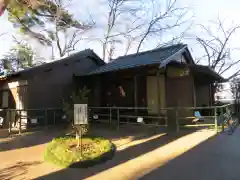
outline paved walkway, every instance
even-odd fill
[[[239,169],[240,165],[240,129],[238,128],[233,135],[221,134],[197,146],[186,153],[174,159],[163,166],[152,171],[145,175],[141,179],[145,180],[152,179],[180,180],[186,180],[190,179],[199,180],[240,180],[240,173]]]
[[[149,132],[145,135],[132,131],[128,133],[113,131],[105,136],[110,138],[118,145],[118,150],[113,159],[99,165],[86,169],[63,169],[56,167],[51,164],[43,162],[43,153],[45,145],[53,137],[57,135],[59,131],[51,131],[34,133],[20,139],[12,139],[0,138],[0,180],[15,179],[61,179],[69,179],[73,180],[86,179],[102,179],[106,180],[131,179],[156,179],[179,180],[193,179],[198,180],[240,180],[240,174],[239,170],[240,162],[240,129],[237,129],[235,133],[231,136],[224,134],[214,136],[214,131],[186,132],[175,135],[168,135],[158,132]]]

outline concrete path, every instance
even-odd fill
[[[177,180],[186,180],[190,179],[199,180],[240,180],[240,173],[239,169],[240,165],[240,129],[238,128],[233,135],[221,134],[216,137],[210,139],[206,141],[180,156],[167,163],[163,166],[152,171],[144,175],[141,179],[146,180],[150,179]]]
[[[107,179],[111,180],[112,179],[116,180],[127,179],[138,179],[142,177],[163,166],[170,161],[180,156],[201,143],[202,143],[215,135],[215,132],[211,131],[205,131],[201,132],[197,132],[191,133],[170,142],[165,145],[157,147],[157,148],[147,153],[137,157],[119,165],[89,178],[87,179],[92,180],[103,179],[107,180]],[[150,178],[151,179],[159,179],[158,175]],[[172,174],[172,169],[168,173]],[[166,179],[168,178],[163,178]]]
[[[99,165],[85,169],[63,169],[56,167],[51,164],[43,162],[43,153],[46,143],[50,141],[52,137],[57,136],[57,131],[40,132],[29,136],[26,138],[11,140],[5,138],[0,140],[0,180],[15,179],[41,179],[45,180],[56,179],[69,179],[73,180],[86,179],[102,179],[106,180],[131,179],[146,179],[181,180],[191,179],[200,180],[240,180],[240,174],[239,170],[240,162],[240,129],[237,129],[235,133],[231,136],[223,134],[214,137],[214,131],[183,132],[179,134],[168,135],[158,132],[149,132],[146,134],[134,132],[133,130],[127,133],[123,132],[119,133],[115,131],[109,133],[105,133],[105,136],[113,140],[117,145],[117,152],[113,159]]]

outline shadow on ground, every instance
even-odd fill
[[[63,128],[61,127],[56,128],[55,126],[55,128],[45,129],[46,130],[41,130],[30,132],[23,133],[22,135],[13,135],[3,138],[0,139],[0,152],[25,148],[42,144],[46,143],[50,141],[55,137],[58,136],[63,135]]]
[[[17,162],[17,163],[13,165],[0,170],[0,179],[3,180],[8,180],[19,177],[19,176],[23,176],[22,177],[27,174],[28,170],[29,167],[32,166],[41,164],[43,162],[37,161],[33,162]]]
[[[227,135],[227,133],[223,133],[213,137],[195,147],[176,158],[172,160],[160,167],[150,172],[140,179],[142,180],[162,179],[173,180],[185,180],[189,179],[200,180],[239,180],[240,178],[239,164],[240,160],[240,147],[239,138],[240,132],[239,127],[236,132],[232,136]]]
[[[145,139],[150,137],[155,136],[155,138],[150,139],[141,143],[130,146],[116,152],[116,153],[112,160],[110,160],[102,164],[91,167],[87,169],[73,169],[69,168],[58,171],[41,177],[35,179],[42,179],[46,180],[55,179],[72,179],[70,180],[79,179],[77,180],[87,178],[109,169],[126,162],[137,157],[152,151],[173,141],[179,138],[188,134],[192,133],[192,131],[184,131],[181,133],[176,134],[175,132],[170,135],[164,134],[160,131],[156,129],[148,129],[146,133],[139,133],[139,135],[134,135],[134,140],[138,140]],[[131,134],[138,134],[138,133],[133,131],[140,131],[136,129],[130,130],[126,128],[121,128],[119,132],[113,131],[108,131],[98,128],[98,132],[104,137],[108,137],[113,139],[127,136],[131,136]],[[160,134],[162,136],[156,136]]]

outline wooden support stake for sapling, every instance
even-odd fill
[[[82,157],[82,146],[83,148],[82,143],[82,127],[80,124],[79,128],[76,128],[76,134],[77,144],[76,148],[80,148],[79,147],[81,148],[80,151]]]
[[[77,144],[77,148],[79,148],[79,143],[80,145],[79,140],[79,136],[77,131],[76,134]]]
[[[82,157],[82,147],[83,149],[82,140],[82,126],[80,126],[80,138],[81,144],[80,144],[81,146],[80,153]]]
[[[77,144],[76,148],[79,148],[80,144],[79,137],[79,128],[75,126],[76,132],[76,136]]]

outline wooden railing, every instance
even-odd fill
[[[220,106],[198,107],[173,107],[154,109],[143,107],[89,107],[89,123],[98,122],[102,122],[115,125],[118,130],[122,124],[126,124],[152,126],[168,128],[173,127],[178,133],[182,127],[187,124],[192,124],[194,119],[199,118],[199,117],[194,116],[194,112],[199,111],[201,115],[201,118],[210,121],[209,125],[214,125],[217,133],[220,126],[223,132],[225,127],[231,127],[226,123],[229,123],[232,118],[232,105],[230,104]],[[31,119],[37,119],[37,125],[44,127],[51,125],[55,125],[62,121],[64,114],[61,108],[43,108],[41,109],[0,109],[0,113],[6,114],[4,118],[8,119],[9,132],[11,132],[12,124],[14,122],[19,124],[19,133],[21,133],[25,120],[30,121],[31,126]],[[238,123],[235,119],[232,124],[236,126]],[[202,114],[202,110],[208,111],[206,116],[206,114]],[[0,114],[1,118],[3,116]]]

